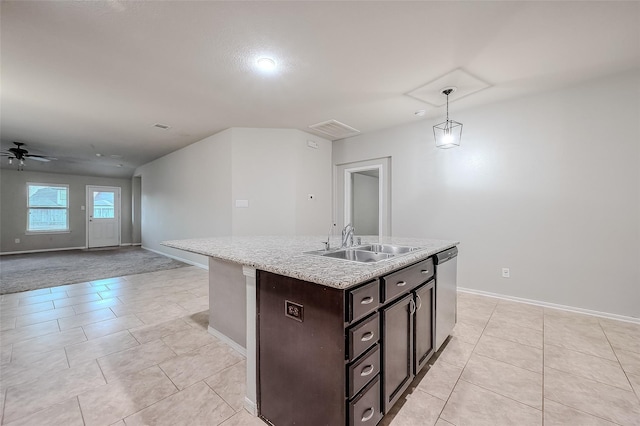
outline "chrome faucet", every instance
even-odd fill
[[[355,229],[350,223],[346,225],[342,231],[342,241],[341,248],[345,248],[352,247],[353,245],[353,241]]]

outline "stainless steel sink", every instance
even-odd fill
[[[398,256],[404,255],[419,249],[418,247],[402,246],[387,244],[368,244],[347,249],[329,250],[322,250],[306,252],[304,254],[314,255],[363,263],[373,263],[389,259]]]
[[[382,253],[377,253],[370,251],[361,250],[357,249],[346,249],[333,252],[327,252],[321,256],[327,257],[348,260],[357,262],[368,263],[376,262],[387,259],[393,256],[392,254]]]
[[[420,249],[416,247],[405,246],[401,246],[386,244],[372,244],[370,245],[357,247],[356,250],[364,250],[377,253],[384,253],[394,255],[404,254]]]

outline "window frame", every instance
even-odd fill
[[[55,234],[68,233],[70,232],[69,223],[69,213],[70,215],[69,201],[70,193],[68,184],[49,183],[27,182],[26,185],[26,229],[25,234],[28,235]],[[31,212],[32,209],[59,210],[66,210],[66,220],[65,229],[53,229],[33,230],[29,229]],[[66,206],[62,207],[44,206],[46,207],[31,206],[30,201],[30,186],[37,186],[55,188],[64,188],[66,191]]]

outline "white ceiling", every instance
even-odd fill
[[[25,169],[120,177],[131,176],[135,167],[230,127],[296,128],[307,131],[310,124],[336,119],[365,133],[444,114],[442,110],[405,94],[459,68],[492,86],[452,103],[452,111],[554,89],[640,66],[640,2],[481,2],[322,2],[42,1],[5,1],[1,2],[1,140],[4,151],[15,141],[24,142],[31,153],[55,156],[60,160],[47,163],[28,161]],[[267,54],[277,60],[278,70],[269,76],[256,72],[255,59]],[[156,122],[172,126],[166,131],[152,127]],[[427,110],[424,118],[413,115],[419,109]]]

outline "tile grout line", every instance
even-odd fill
[[[634,394],[635,397],[635,392],[632,390],[627,390],[607,383],[603,383],[597,380],[590,378],[578,375],[571,372],[569,372],[552,367],[548,367],[549,369],[558,371],[558,372],[572,376],[579,379],[586,380],[592,382],[594,382],[600,385],[605,386],[616,389],[616,390],[633,394]]]
[[[623,426],[625,426],[615,421],[593,414],[584,411],[574,407],[568,405],[562,402],[558,401],[557,402],[554,398],[549,400],[555,403],[576,411],[591,417],[594,417],[616,425]]]
[[[219,425],[223,423],[232,417],[236,415],[236,414],[241,411],[236,411],[226,399],[221,395],[217,392],[206,382],[207,378],[201,380],[204,384],[206,386],[220,398],[224,403],[230,407],[233,412],[234,413],[217,424]],[[238,364],[236,363],[231,366],[226,368],[220,371],[223,371],[236,365]],[[242,406],[240,410],[244,409]],[[214,375],[216,374],[218,373],[214,373]]]
[[[6,401],[8,393],[8,389],[5,389],[5,390],[2,397],[3,399],[3,406],[2,413],[0,413],[0,425],[4,424],[4,413],[6,409]]]
[[[494,306],[488,319],[483,327],[483,330],[478,340],[474,346],[469,357],[466,361],[464,367],[463,366],[460,374],[457,379],[442,408],[437,418],[440,419],[442,413],[446,407],[455,389],[460,381],[466,367],[478,344],[484,333],[489,322],[493,316],[499,302],[497,302]],[[447,421],[444,417],[442,420]],[[456,309],[457,312],[457,306]],[[436,422],[437,424],[437,419]]]
[[[78,406],[81,416],[83,423],[83,425],[86,425],[86,422],[84,418],[84,414],[82,410],[82,408],[79,401],[79,395],[76,395],[75,398],[78,405]]]
[[[596,355],[592,353],[587,353],[580,350],[578,350],[559,345],[558,344],[548,343],[549,346],[552,346],[561,348],[565,350],[571,351],[579,353],[583,355],[591,356],[604,360],[612,362],[616,362],[617,360],[617,355],[615,360],[609,358],[605,358],[601,356]],[[615,356],[615,352],[614,350],[614,354]]]
[[[524,367],[517,365],[511,363],[500,359],[498,359],[488,355],[477,353],[474,354],[476,355],[485,358],[489,359],[502,363],[506,364],[510,366],[514,367],[533,373],[542,375],[544,374],[538,371],[534,371]],[[538,348],[537,348],[535,349],[542,350]],[[489,336],[492,337],[494,336]]]
[[[518,404],[534,409],[542,414],[543,414],[542,408],[538,408],[533,406],[529,404],[515,399],[509,396],[501,394],[491,389],[489,389],[483,386],[469,381],[461,378],[459,380],[480,388],[486,391],[510,400],[517,403]]]
[[[141,408],[141,409],[122,418],[120,420],[126,423],[125,418],[136,414],[174,395],[179,394],[180,390],[162,369],[159,364],[152,365],[132,373],[133,374],[147,370],[148,370],[156,366],[172,384],[176,389],[176,391],[159,400],[149,404]],[[123,380],[123,378],[118,378],[114,381]],[[114,422],[118,424],[118,421]]]
[[[634,393],[635,394],[638,401],[640,404],[640,396],[633,385],[629,379],[627,371],[623,368],[622,364],[619,359],[618,355],[615,350],[606,332],[602,326],[602,325],[599,320],[598,322],[599,326],[603,332],[608,343],[609,344],[614,355],[615,356],[619,366],[625,376],[630,387],[633,394]],[[623,350],[625,349],[620,349]]]

